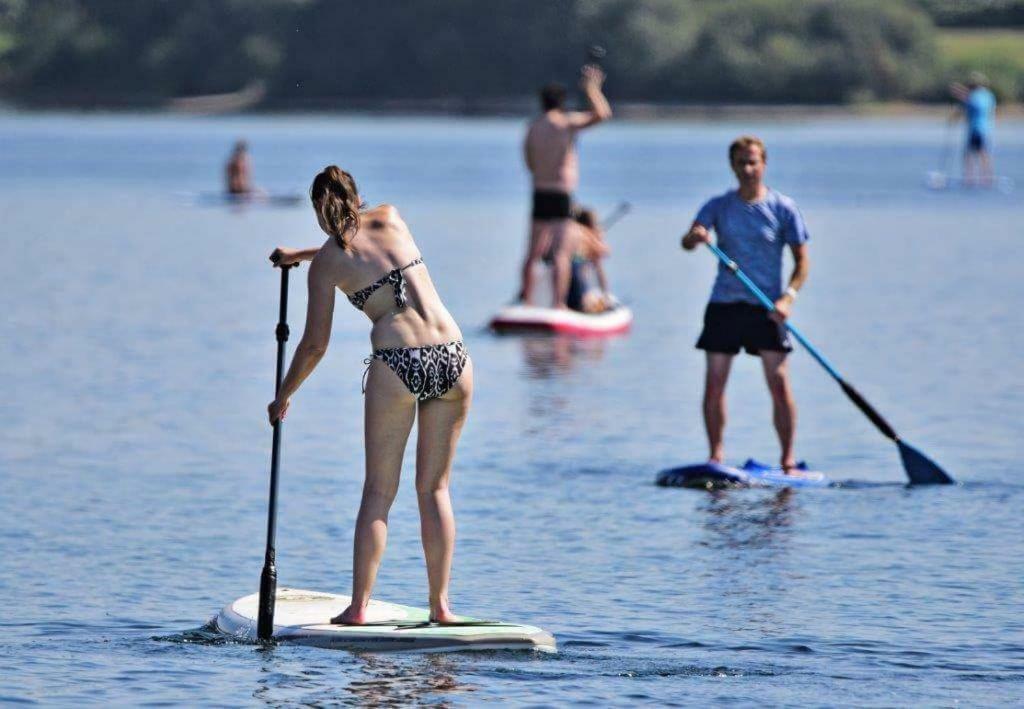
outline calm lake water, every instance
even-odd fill
[[[953,133],[926,119],[614,123],[582,139],[583,200],[606,212],[628,199],[634,211],[610,232],[614,289],[637,313],[632,334],[607,341],[492,336],[484,324],[514,292],[526,231],[528,186],[520,162],[521,121],[314,117],[192,119],[155,116],[11,115],[0,117],[0,196],[5,322],[0,362],[7,375],[0,406],[0,593],[0,700],[49,703],[270,705],[355,703],[536,704],[1007,705],[1024,696],[1022,419],[1024,122],[1002,121],[997,135],[997,171],[1017,180],[1015,194],[923,188]],[[278,275],[265,261],[272,246],[318,244],[322,238],[308,207],[234,209],[204,205],[201,194],[218,190],[222,160],[240,135],[250,139],[260,186],[301,193],[319,168],[334,161],[354,172],[368,200],[399,205],[474,356],[478,389],[452,481],[459,529],[452,597],[456,612],[528,622],[552,630],[561,644],[559,654],[378,655],[213,643],[199,630],[223,604],[256,590],[262,561],[270,439],[264,407],[272,396]],[[901,433],[963,481],[959,486],[907,489],[895,448],[872,428],[805,352],[793,356],[801,457],[849,485],[820,491],[710,493],[654,487],[657,470],[702,459],[706,449],[699,411],[704,359],[693,347],[716,264],[709,253],[681,254],[677,241],[703,199],[731,187],[725,147],[740,132],[756,132],[768,142],[770,184],[798,199],[811,230],[812,272],[793,319]],[[348,593],[352,529],[362,478],[360,379],[369,323],[340,301],[330,353],[293,402],[284,437],[277,561],[281,585]],[[735,461],[778,456],[758,362],[738,360],[730,386],[729,454]],[[411,474],[405,476],[376,596],[423,606],[426,592]],[[290,321],[299,330],[306,301],[302,278],[294,278]]]

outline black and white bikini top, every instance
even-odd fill
[[[406,289],[406,283],[403,271],[423,263],[422,258],[417,258],[406,265],[392,270],[368,286],[359,290],[353,294],[347,296],[352,305],[359,310],[363,310],[367,301],[374,292],[389,282],[393,287],[395,304],[399,308],[405,308],[407,304]]]

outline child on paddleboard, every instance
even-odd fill
[[[610,255],[610,250],[604,238],[604,232],[598,216],[592,208],[577,206],[574,211],[574,216],[579,232],[579,242],[572,260],[572,269],[568,302],[569,308],[587,313],[600,313],[614,307],[614,300],[609,289],[607,278],[603,265],[603,259]]]

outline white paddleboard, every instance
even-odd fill
[[[532,650],[555,653],[556,645],[553,635],[537,627],[508,623],[481,621],[460,616],[464,625],[441,625],[430,623],[428,610],[371,600],[368,610],[368,626],[330,625],[329,619],[341,613],[349,604],[350,596],[279,587],[276,598],[273,637],[275,641],[327,648],[366,651],[402,651],[425,652],[480,650]],[[238,599],[224,608],[214,620],[218,631],[242,642],[257,642],[258,592]]]
[[[925,184],[928,189],[939,191],[953,189],[978,190],[994,190],[1006,194],[1013,192],[1015,187],[1015,181],[1009,176],[995,176],[989,181],[983,182],[978,179],[967,181],[961,176],[951,175],[938,171],[931,171],[926,174]]]
[[[192,206],[207,207],[267,207],[288,208],[302,205],[308,198],[299,193],[275,193],[259,191],[253,193],[236,195],[225,192],[179,192],[178,194],[184,202]]]
[[[542,331],[583,335],[608,335],[625,332],[629,329],[634,316],[628,307],[620,305],[601,313],[591,314],[570,310],[521,305],[516,304],[503,307],[491,321],[490,327],[499,332],[518,331]]]

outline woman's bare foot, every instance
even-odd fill
[[[459,623],[459,618],[450,610],[446,600],[435,604],[432,603],[429,617],[431,622],[441,624]]]
[[[800,471],[796,462],[792,461],[783,461],[781,464],[784,474],[789,475],[798,475]]]
[[[342,613],[330,619],[330,624],[349,625],[362,625],[366,623],[366,608],[358,609],[350,604]]]

